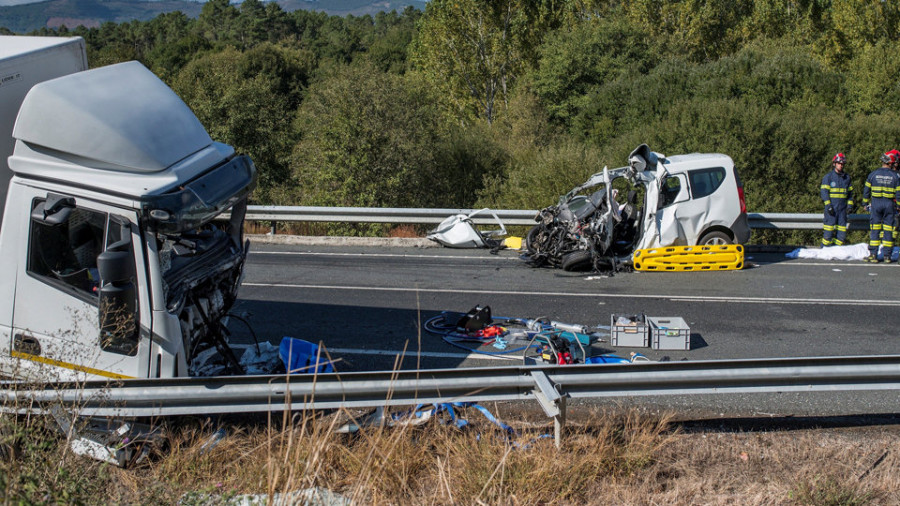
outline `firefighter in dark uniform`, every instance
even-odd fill
[[[886,253],[891,251],[893,244],[893,238],[895,227],[895,219],[897,201],[900,196],[900,175],[891,168],[896,158],[890,153],[884,153],[881,157],[882,167],[871,172],[866,181],[863,191],[863,203],[870,212],[870,228],[869,247],[870,255],[866,258],[866,262],[879,262],[877,256],[879,244]],[[890,253],[885,256],[890,261]]]
[[[883,254],[889,262],[900,261],[897,257],[900,257],[900,243],[895,237],[894,246],[890,252],[883,252]],[[893,149],[887,153],[893,156],[893,160],[892,169],[900,175],[900,150]],[[894,218],[895,236],[899,233],[897,228],[900,228],[900,208],[898,208]],[[889,253],[891,257],[887,257]]]
[[[846,239],[847,229],[847,218],[854,205],[853,198],[853,188],[850,176],[844,170],[846,159],[843,153],[838,153],[833,157],[832,164],[833,170],[827,173],[822,180],[820,188],[820,194],[825,206],[822,246],[843,245]]]

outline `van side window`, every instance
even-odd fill
[[[715,192],[725,179],[726,175],[725,169],[720,167],[703,169],[688,171],[688,172],[693,199],[701,198],[710,195]]]
[[[31,222],[30,240],[27,269],[29,273],[54,285],[71,290],[82,297],[95,302],[99,285],[99,274],[97,268],[97,257],[104,249],[104,239],[107,220],[107,214],[75,207],[63,222],[55,224],[44,223],[33,218]],[[45,201],[35,201],[34,209]]]
[[[661,209],[670,205],[675,202],[681,190],[681,180],[676,176],[668,176],[663,180],[659,198],[659,203],[658,208]]]

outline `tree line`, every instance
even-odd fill
[[[900,0],[515,0],[430,0],[425,9],[341,18],[308,11],[285,12],[274,2],[209,0],[196,20],[179,13],[163,14],[148,22],[108,23],[93,29],[42,30],[36,34],[75,34],[87,39],[91,67],[137,58],[176,90],[216,139],[230,144],[254,158],[261,176],[254,203],[286,205],[541,208],[605,165],[622,166],[630,150],[642,142],[661,153],[718,152],[732,156],[743,180],[750,212],[821,212],[818,186],[836,151],[845,152],[857,189],[883,152],[900,145],[900,45]],[[813,241],[799,232],[788,240]],[[356,231],[375,233],[379,227],[364,227]]]

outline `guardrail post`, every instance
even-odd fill
[[[532,391],[535,397],[548,416],[553,418],[554,422],[554,436],[556,447],[561,449],[561,443],[566,417],[566,404],[565,396],[561,395],[543,371],[532,371],[531,374],[535,382],[536,388]]]
[[[561,396],[557,405],[559,409],[559,414],[554,417],[554,438],[557,449],[561,448],[562,437],[564,428],[566,421],[566,396]]]
[[[270,235],[275,235],[277,230],[277,221],[274,221],[274,220],[270,222]]]

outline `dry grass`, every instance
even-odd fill
[[[422,231],[422,226],[418,226],[409,224],[394,225],[388,233],[388,237],[409,238],[425,237]]]
[[[85,503],[89,504],[220,503],[237,494],[270,494],[322,486],[360,504],[804,504],[819,505],[900,504],[900,439],[895,429],[809,430],[744,433],[736,432],[682,433],[665,417],[650,417],[632,412],[585,412],[570,425],[561,450],[556,449],[551,438],[533,439],[551,430],[549,425],[517,420],[520,436],[513,439],[469,409],[470,428],[461,430],[434,422],[420,427],[370,428],[349,436],[333,432],[346,414],[250,422],[171,421],[167,427],[170,443],[164,451],[133,469],[120,469],[74,456],[43,418],[0,419],[0,485],[5,503]],[[229,432],[211,451],[201,447],[220,426]]]

